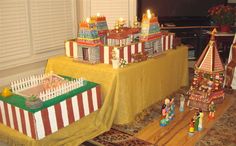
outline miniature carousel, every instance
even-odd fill
[[[219,103],[223,102],[224,96],[223,84],[224,76],[224,68],[219,55],[215,39],[215,34],[216,30],[214,29],[211,36],[210,40],[200,57],[197,61],[195,65],[195,69],[194,76],[189,92],[189,98],[188,105],[191,107],[199,109],[200,108],[205,111],[208,111],[208,108],[211,102],[218,103]]]

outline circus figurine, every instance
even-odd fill
[[[194,118],[192,118],[189,124],[189,131],[188,132],[189,136],[193,136],[194,134],[195,129],[194,128],[195,123]]]
[[[162,114],[162,118],[160,122],[160,126],[164,127],[165,126],[169,124],[170,120],[172,120],[175,114],[174,109],[175,111],[174,98],[174,97],[170,99],[168,98],[165,99],[165,102],[162,106],[161,112]]]
[[[233,91],[231,86],[233,78],[235,68],[236,64],[236,43],[234,43],[232,47],[232,57],[231,61],[227,64],[226,73],[226,77],[225,90],[227,93],[232,94]]]
[[[183,94],[181,94],[180,99],[180,105],[179,110],[180,112],[184,112],[184,108],[185,98]]]
[[[198,131],[199,121],[200,117],[200,113],[198,112],[197,111],[194,117],[194,122],[195,120],[194,125],[194,130],[197,131]]]
[[[223,88],[224,74],[224,66],[221,60],[218,50],[215,38],[216,29],[213,29],[211,37],[207,45],[195,64],[194,73],[194,77],[189,90],[189,96],[188,105],[189,107],[199,109],[200,107],[203,111],[207,111],[210,109],[208,108],[212,100],[216,104],[222,103],[224,100],[224,92]]]
[[[213,101],[212,101],[210,105],[209,106],[209,114],[208,118],[210,119],[214,119],[215,117],[215,113],[216,107]]]
[[[203,117],[204,115],[202,109],[199,109],[199,118],[198,131],[201,131],[203,128]]]

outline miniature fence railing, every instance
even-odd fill
[[[84,82],[83,78],[78,78],[80,79],[76,79],[72,81],[70,81],[59,86],[58,87],[49,89],[45,91],[39,93],[39,98],[43,101],[45,101],[61,95],[71,91],[82,86],[83,86],[83,80]]]
[[[51,74],[43,74],[41,75],[35,75],[25,78],[23,78],[19,80],[11,82],[11,86],[12,92],[18,92],[26,89],[37,85],[40,84],[43,79],[50,75]]]

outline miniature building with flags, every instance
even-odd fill
[[[223,102],[224,96],[223,84],[224,76],[224,68],[219,55],[216,42],[215,39],[215,34],[216,30],[214,29],[211,36],[210,40],[200,57],[197,61],[195,65],[195,71],[194,76],[189,92],[190,96],[189,97],[188,105],[191,107],[196,108],[200,108],[205,111],[208,111],[208,107],[209,105],[212,101],[215,103],[219,103]]]
[[[94,21],[88,18],[86,21],[80,23],[79,37],[77,38],[78,50],[79,51],[75,51],[78,53],[78,58],[74,58],[77,60],[90,63],[99,63],[100,61],[100,49],[101,43],[100,39],[96,25]]]
[[[152,56],[156,54],[161,53],[162,51],[161,39],[162,35],[160,31],[159,23],[157,17],[153,14],[151,14],[150,10],[147,10],[147,14],[144,14],[142,18],[141,30],[140,41],[145,42],[145,51],[149,52],[148,53],[148,56]]]

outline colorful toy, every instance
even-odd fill
[[[199,122],[200,116],[199,117],[200,113],[198,112],[196,112],[194,118],[194,122],[195,120],[194,125],[194,130],[197,131],[198,131]]]
[[[184,112],[184,108],[185,98],[183,94],[181,94],[180,97],[180,105],[179,110],[180,112]]]
[[[4,87],[6,88],[3,88],[1,95],[4,97],[8,97],[12,95],[11,91],[9,90],[11,89]]]
[[[175,111],[174,98],[175,97],[171,98],[171,100],[168,98],[165,99],[165,103],[162,105],[162,109],[161,114],[162,112],[162,118],[160,122],[160,126],[164,127],[164,126],[168,125],[171,120],[173,120],[175,114],[174,109]]]
[[[222,63],[217,49],[217,45],[215,39],[215,34],[216,30],[214,29],[212,32],[211,38],[208,44],[204,50],[200,57],[197,61],[195,65],[195,69],[194,76],[189,92],[190,94],[188,104],[191,107],[199,109],[200,108],[204,111],[208,111],[209,109],[208,107],[211,102],[214,101],[214,103],[222,103],[224,99],[223,80],[224,82],[224,67]]]
[[[201,131],[203,128],[203,120],[204,114],[202,110],[203,109],[199,109],[199,118],[198,131]]]
[[[27,77],[11,82],[11,88],[13,93],[11,97],[6,99],[0,95],[0,119],[0,123],[18,131],[34,139],[39,140],[57,131],[62,128],[67,126],[77,121],[93,112],[98,110],[102,106],[101,94],[101,90],[100,85],[93,82],[85,81],[81,78],[76,79],[66,76],[61,76],[51,73],[49,74],[35,75]]]
[[[161,40],[162,34],[160,32],[160,26],[158,20],[158,19],[154,14],[149,11],[148,9],[146,14],[143,14],[141,26],[141,31],[140,40],[145,42],[145,51],[148,52],[148,56],[150,57],[161,53],[163,51],[162,48]]]
[[[97,15],[87,19],[79,24],[79,34],[78,38],[71,40],[65,41],[66,54],[68,57],[72,57],[74,60],[82,62],[94,64],[97,63],[112,64],[111,57],[111,52],[115,47],[118,51],[118,59],[124,59],[128,63],[143,61],[147,60],[147,58],[161,54],[162,52],[173,48],[174,33],[164,32],[160,32],[159,23],[157,17],[148,10],[147,14],[144,14],[141,27],[142,28],[138,27],[137,21],[135,21],[135,25],[132,27],[125,27],[125,19],[119,19],[114,28],[116,29],[108,30],[106,20],[104,16]]]
[[[210,119],[214,119],[215,117],[216,106],[213,101],[212,101],[210,105],[209,106],[209,114],[208,118]]]
[[[189,136],[193,136],[194,134],[194,130],[195,132],[194,128],[195,122],[194,123],[194,118],[192,118],[189,124],[189,133],[188,131]]]

